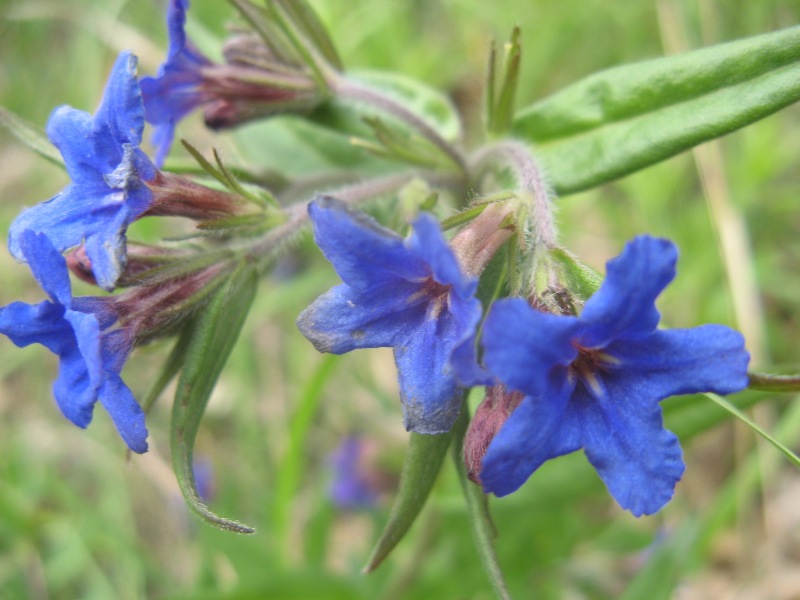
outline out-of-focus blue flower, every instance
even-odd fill
[[[413,231],[405,240],[364,214],[351,211],[339,200],[323,198],[310,203],[309,210],[316,242],[344,282],[320,297],[298,317],[298,327],[319,351],[340,354],[359,348],[393,347],[397,366],[406,429],[420,433],[441,433],[449,430],[457,416],[461,405],[461,391],[450,368],[450,358],[455,348],[464,343],[474,343],[475,330],[481,315],[481,304],[474,296],[477,284],[476,278],[465,276],[433,217],[422,213],[413,224]]]
[[[109,298],[73,298],[65,260],[44,234],[25,231],[18,235],[19,250],[27,261],[35,277],[50,298],[36,305],[19,302],[0,308],[0,333],[7,335],[16,346],[23,347],[35,343],[41,344],[60,357],[59,375],[54,384],[54,396],[63,414],[77,426],[84,428],[90,423],[95,403],[99,400],[110,415],[122,438],[133,451],[141,453],[147,450],[144,414],[132,394],[119,375],[133,344],[124,328],[109,330],[117,318],[108,303]]]
[[[144,122],[144,112],[136,74],[136,56],[124,51],[117,59],[108,81],[103,100],[95,116],[65,105],[55,110],[47,124],[47,134],[64,158],[72,183],[54,198],[26,210],[12,224],[9,236],[9,249],[17,260],[26,260],[21,246],[21,238],[27,230],[44,233],[59,252],[84,242],[97,283],[106,290],[112,289],[126,262],[126,227],[148,209],[154,197],[145,182],[154,178],[157,172],[153,164],[139,148]]]
[[[200,87],[203,80],[202,67],[213,64],[187,41],[184,29],[186,20],[186,11],[189,7],[189,0],[170,0],[167,15],[167,23],[169,35],[169,47],[166,61],[160,68],[156,77],[143,77],[140,83],[143,95],[146,121],[156,126],[152,140],[156,149],[155,164],[161,168],[172,144],[176,123],[205,102],[205,95]]]
[[[330,463],[333,471],[330,492],[331,499],[337,507],[344,509],[370,508],[376,505],[379,499],[379,492],[376,482],[371,479],[364,463],[365,451],[365,442],[362,438],[351,436],[344,439],[337,449],[332,453]]]
[[[670,241],[642,236],[628,243],[620,256],[608,262],[606,279],[597,293],[586,304],[580,317],[560,316],[538,312],[520,298],[496,302],[485,321],[482,340],[485,364],[509,388],[526,394],[489,445],[480,477],[485,490],[502,496],[517,490],[544,461],[582,448],[617,502],[636,516],[654,513],[669,501],[684,470],[678,438],[664,428],[659,401],[671,395],[703,392],[732,393],[746,388],[748,357],[741,334],[721,325],[707,325],[689,329],[657,330],[660,315],[653,302],[674,276],[678,251]]]

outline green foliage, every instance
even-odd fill
[[[213,295],[188,327],[187,349],[173,405],[171,445],[174,465],[178,483],[189,506],[207,522],[220,528],[241,533],[254,533],[252,528],[213,514],[200,499],[196,488],[193,457],[196,436],[209,399],[236,340],[255,296],[258,280],[256,270],[243,262]]]
[[[300,309],[336,279],[306,237],[261,288],[206,409],[192,454],[212,463],[216,493],[209,502],[219,514],[241,516],[258,529],[256,536],[233,536],[198,523],[185,509],[168,464],[169,403],[161,401],[150,410],[151,453],[126,461],[110,422],[99,412],[91,429],[82,432],[65,423],[49,401],[54,364],[37,347],[20,350],[0,342],[0,598],[492,598],[494,593],[477,563],[460,482],[450,468],[443,469],[415,526],[379,569],[365,577],[359,572],[391,510],[392,486],[373,510],[348,513],[331,505],[326,493],[331,471],[325,459],[341,438],[356,432],[379,443],[378,468],[390,481],[400,473],[408,439],[400,424],[391,353],[357,353],[340,360],[321,360],[295,332],[293,321]],[[754,449],[746,431],[732,432],[729,413],[704,397],[677,397],[664,402],[666,423],[684,442],[689,470],[672,503],[660,517],[637,520],[618,514],[581,453],[545,464],[517,494],[489,501],[497,533],[496,552],[513,598],[668,598],[677,588],[707,598],[720,586],[730,593],[746,585],[764,591],[761,556],[791,547],[792,521],[767,535],[757,530],[765,515],[784,518],[791,476],[773,448]],[[395,68],[432,89],[442,87],[468,117],[462,133],[446,98],[417,111],[449,141],[463,134],[470,143],[480,136],[481,79],[491,38],[502,39],[519,23],[525,51],[517,85],[519,106],[555,106],[558,90],[601,69],[661,55],[656,4],[587,2],[578,10],[566,3],[488,3],[475,0],[389,2],[316,1],[347,68]],[[686,155],[558,202],[562,243],[597,271],[628,237],[645,231],[674,238],[682,250],[678,278],[659,307],[672,327],[708,321],[736,324],[729,286],[714,240],[726,223],[710,213],[691,157]],[[119,49],[136,46],[142,73],[153,73],[164,55],[162,15],[156,4],[66,0],[40,3],[10,0],[0,10],[0,103],[39,129],[56,104],[69,103],[87,111],[97,104],[108,67]],[[797,282],[790,276],[800,269],[796,194],[799,184],[798,110],[793,107],[719,141],[725,167],[713,182],[728,182],[730,207],[743,219],[754,254],[741,267],[754,270],[766,324],[762,364],[798,365]],[[689,116],[706,101],[731,100],[719,122],[696,110],[702,128],[684,137],[685,147],[738,126],[737,105],[755,82],[768,82],[776,93],[758,108],[762,115],[792,88],[795,62],[778,69],[769,57],[748,71],[654,110],[542,140],[542,155],[559,190],[575,190],[620,175],[637,141],[614,136],[647,121],[645,133],[676,132],[670,114]],[[207,157],[215,146],[256,178],[281,182],[296,176],[313,189],[319,176],[345,166],[353,179],[394,168],[349,143],[349,135],[372,135],[352,108],[314,115],[323,127],[285,116],[210,138],[193,117],[178,128]],[[680,20],[692,48],[763,32],[800,21],[795,1],[767,0],[711,7],[693,2],[659,2],[683,8]],[[19,143],[0,132],[0,220],[5,228],[22,207],[52,196],[66,181],[61,170],[37,160]],[[757,421],[785,446],[796,450],[800,428],[797,396],[747,392],[728,399],[740,410],[758,409]],[[234,12],[227,4],[193,0],[189,34],[213,48]],[[141,399],[170,350],[159,341],[146,348],[126,367],[125,378]],[[1,302],[41,299],[26,270],[0,252]],[[580,136],[596,136],[609,158],[571,152]],[[168,231],[152,219],[136,225],[152,239]],[[645,154],[638,166],[674,154],[679,144],[671,137],[663,155]],[[791,573],[779,563],[770,576],[778,589]],[[485,296],[495,296],[503,278],[498,277]],[[743,452],[730,460],[732,438]],[[534,140],[547,120],[530,126]],[[572,156],[587,162],[569,172]],[[528,130],[526,109],[516,125]]]
[[[790,29],[678,55],[611,69],[595,74],[520,112],[514,124],[513,133],[533,143],[556,192],[562,195],[583,190],[622,176],[670,157],[693,146],[747,125],[800,99],[800,26]]]

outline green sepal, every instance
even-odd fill
[[[681,54],[610,69],[595,74],[521,111],[515,120],[512,129],[513,135],[531,142],[554,190],[562,195],[590,188],[661,161],[703,142],[723,135],[760,119],[800,99],[800,27],[787,29]]]
[[[452,432],[434,435],[411,433],[399,484],[399,488],[387,523],[371,554],[363,570],[366,574],[376,569],[406,534],[419,514],[432,489],[434,483],[440,470],[452,438]]]
[[[20,141],[42,157],[61,168],[66,168],[63,159],[55,147],[46,136],[45,132],[21,117],[1,106],[0,107],[0,127],[4,128]]]
[[[566,284],[568,290],[582,302],[588,300],[599,288],[603,279],[602,275],[595,270],[581,262],[573,254],[562,248],[555,248],[549,251],[549,255],[560,268],[563,283]]]
[[[254,267],[241,262],[228,279],[213,295],[194,319],[181,375],[174,400],[171,429],[171,445],[173,464],[179,486],[189,507],[207,522],[219,528],[241,533],[254,533],[253,528],[214,514],[201,500],[197,491],[193,468],[193,448],[199,426],[213,388],[241,330],[250,307],[255,296],[258,280]]]

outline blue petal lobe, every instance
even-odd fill
[[[725,394],[735,393],[747,387],[748,383],[747,369],[750,355],[744,348],[744,338],[740,333],[721,325],[709,324],[689,329],[658,330],[645,338],[633,340],[623,340],[609,344],[604,350],[615,362],[609,367],[612,375],[626,380],[626,385],[634,386],[648,397],[662,399],[673,395],[706,392]]]
[[[529,396],[542,397],[546,393],[551,370],[555,367],[569,365],[577,356],[577,350],[572,344],[572,338],[579,329],[578,319],[539,312],[533,309],[521,298],[499,300],[493,304],[483,326],[482,340],[485,366],[511,389],[521,391]]]
[[[405,243],[409,250],[429,265],[435,280],[443,285],[452,285],[457,295],[462,298],[468,298],[474,295],[477,285],[477,279],[473,277],[468,277],[464,275],[452,250],[443,236],[438,223],[434,217],[426,213],[421,213],[412,224],[413,229],[411,234]]]
[[[333,288],[318,298],[299,315],[297,325],[303,335],[310,340],[318,351],[340,354],[356,349],[392,346],[400,339],[405,339],[416,326],[424,319],[426,306],[418,300],[414,302],[412,298],[419,289],[419,285],[402,280],[398,280],[372,287],[366,293],[357,292],[345,284]]]
[[[72,298],[71,288],[66,261],[56,250],[51,242],[45,235],[36,233],[30,230],[24,230],[19,237],[20,251],[28,263],[35,278],[45,292],[56,302],[66,307],[70,307]]]
[[[103,139],[112,139],[120,146],[127,143],[137,147],[140,143],[144,126],[144,107],[136,72],[137,66],[137,57],[128,51],[123,51],[119,55],[111,72],[106,86],[102,102],[96,113],[95,122],[103,131]]]
[[[516,491],[546,460],[580,449],[580,427],[574,420],[565,417],[572,387],[566,375],[566,369],[562,368],[548,380],[548,388],[542,397],[527,396],[511,414],[489,445],[484,459],[480,479],[485,492],[503,496]]]
[[[148,446],[146,440],[148,434],[145,423],[145,415],[130,390],[124,383],[117,373],[109,373],[105,383],[99,392],[99,400],[111,417],[120,435],[132,451],[139,453],[147,452]]]
[[[375,220],[364,214],[352,211],[342,202],[329,197],[322,197],[312,202],[308,209],[314,232],[315,241],[325,256],[332,264],[343,282],[356,290],[363,290],[371,286],[401,279],[420,282],[431,276],[430,269],[423,260],[410,252],[397,234],[379,225]]]
[[[83,356],[73,340],[73,344],[65,348],[60,354],[59,373],[53,385],[53,394],[60,409],[66,418],[79,427],[84,428],[91,422],[94,405],[97,399],[97,389],[90,376]]]
[[[622,253],[607,263],[606,278],[598,291],[586,303],[580,318],[585,325],[579,340],[580,344],[587,348],[600,348],[613,339],[634,338],[651,333],[657,326],[660,315],[654,304],[656,298],[675,276],[675,266],[677,259],[677,247],[668,240],[641,235],[627,243]]]
[[[662,412],[657,400],[643,395],[638,387],[623,379],[606,379],[607,398],[592,396],[579,386],[573,397],[572,405],[583,427],[583,444],[587,457],[605,483],[610,493],[622,508],[629,510],[636,516],[655,513],[671,499],[676,484],[684,472],[681,449],[677,437],[663,427]]]
[[[443,313],[436,318],[426,317],[420,326],[414,328],[407,339],[393,346],[398,372],[405,427],[408,431],[427,434],[443,433],[449,431],[458,415],[462,402],[462,392],[449,365],[450,356],[455,343],[463,337],[463,333],[449,314]]]

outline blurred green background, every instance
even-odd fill
[[[0,350],[0,599],[389,598],[492,598],[473,545],[454,469],[448,463],[418,523],[385,564],[369,576],[359,573],[386,518],[405,445],[391,351],[363,351],[340,358],[320,357],[293,327],[297,312],[337,279],[307,238],[263,285],[241,337],[211,401],[197,444],[213,511],[258,527],[248,538],[215,530],[188,514],[169,468],[169,395],[150,414],[151,452],[130,459],[102,409],[86,432],[62,419],[49,394],[57,360],[40,346],[18,349],[4,338]],[[745,427],[733,424],[705,397],[667,400],[667,424],[682,436],[688,469],[673,501],[657,516],[637,520],[615,506],[581,453],[547,463],[516,495],[490,501],[496,524],[499,560],[514,598],[570,599],[597,598],[800,598],[800,476],[770,447],[763,446]],[[563,243],[598,269],[633,235],[645,232],[673,238],[681,249],[678,278],[659,301],[666,322],[674,328],[721,322],[743,330],[756,366],[800,366],[798,307],[800,300],[800,135],[800,108],[794,106],[741,131],[611,185],[556,201]],[[479,131],[483,76],[490,39],[504,40],[514,25],[522,27],[523,61],[518,105],[523,106],[599,69],[795,25],[800,19],[797,0],[528,1],[432,0],[327,0],[312,2],[329,27],[347,66],[394,69],[445,90],[465,114],[471,137]],[[91,112],[98,103],[110,65],[120,50],[131,49],[140,57],[140,74],[154,73],[163,58],[166,41],[162,3],[146,0],[0,0],[0,103],[43,128],[51,109],[65,103]],[[4,232],[20,209],[52,196],[67,183],[66,176],[0,130],[0,223]],[[330,502],[331,453],[351,435],[360,435],[371,451],[364,457],[383,484],[382,500],[374,509],[342,510]],[[253,129],[213,136],[193,114],[178,132],[205,151],[216,145],[234,166],[263,167],[271,138],[253,145]],[[747,392],[733,399],[743,406],[761,401],[750,414],[790,446],[800,440],[800,411],[795,398]],[[191,37],[213,57],[235,16],[226,2],[194,0],[188,28]],[[25,268],[0,252],[0,304],[43,297]],[[137,350],[123,376],[141,398],[169,349],[167,342]],[[134,234],[153,237],[169,231],[158,224],[140,224]],[[296,150],[299,162],[311,153],[307,143]]]

